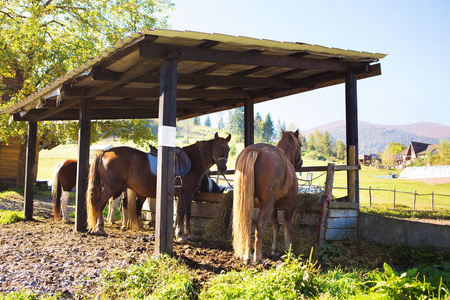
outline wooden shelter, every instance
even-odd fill
[[[91,120],[153,118],[159,118],[158,143],[161,154],[158,158],[158,179],[156,235],[156,252],[172,252],[172,212],[173,186],[169,176],[173,173],[173,166],[176,124],[176,119],[183,119],[245,106],[245,145],[253,144],[253,104],[338,84],[345,83],[348,164],[348,189],[350,201],[358,202],[358,140],[357,115],[357,80],[382,74],[380,64],[375,63],[386,54],[352,51],[307,44],[256,39],[246,37],[185,31],[151,29],[133,35],[104,51],[97,57],[50,84],[41,90],[1,112],[13,115],[15,121],[26,121],[29,125],[27,167],[25,194],[25,214],[28,219],[32,217],[33,183],[31,177],[36,140],[37,122],[47,120],[79,120],[78,188],[76,198],[76,231],[86,230],[85,192],[87,183]]]

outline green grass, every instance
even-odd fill
[[[10,224],[22,221],[23,219],[24,221],[24,213],[23,211],[17,212],[19,211],[4,210],[0,210],[0,224]]]

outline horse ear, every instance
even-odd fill
[[[219,136],[217,132],[215,133],[215,137],[214,137],[216,140],[219,139]]]
[[[230,133],[226,139],[226,140],[228,143],[231,139],[231,135]]]
[[[296,137],[300,136],[299,135],[299,130],[297,129],[294,134],[295,134]]]
[[[283,135],[285,132],[282,128],[281,131]]]

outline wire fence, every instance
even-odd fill
[[[372,188],[370,185],[368,188],[360,187],[360,205],[371,208],[374,206],[382,206],[386,207],[386,196],[379,196],[379,193],[393,193],[388,202],[391,208],[395,210],[402,209],[406,210],[411,209],[415,211],[434,211],[437,209],[444,209],[448,210],[450,207],[448,200],[450,200],[450,195],[432,192],[424,193],[418,193],[417,190],[412,191],[400,191],[395,188],[391,189],[386,189]],[[317,185],[312,185],[312,182],[325,175],[327,173],[325,172],[313,177],[313,173],[306,173],[306,179],[298,178],[299,184],[299,191],[315,193],[316,192],[323,192],[325,186]],[[347,190],[347,187],[337,187],[333,186],[333,189]],[[226,181],[233,182],[233,178],[228,178]],[[230,172],[231,175],[234,171]]]

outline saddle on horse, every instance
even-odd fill
[[[182,183],[181,177],[189,172],[191,167],[191,163],[190,159],[186,153],[183,149],[179,147],[175,147],[175,170],[174,187],[181,187]],[[156,176],[157,172],[157,161],[158,149],[150,144],[150,151],[151,152],[147,153],[149,161],[150,169],[152,174]]]

